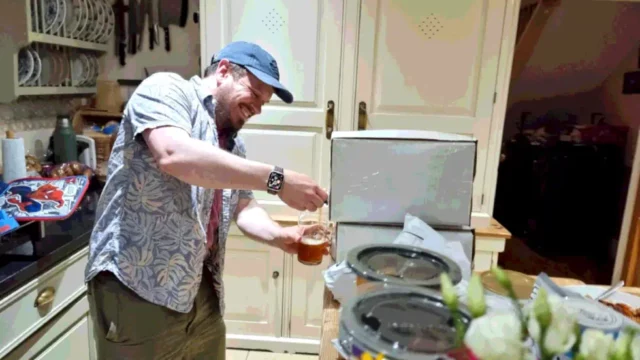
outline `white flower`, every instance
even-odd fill
[[[523,360],[524,346],[522,340],[521,324],[515,313],[511,312],[493,312],[473,320],[465,336],[464,341],[467,347],[470,348],[477,357],[483,360]]]
[[[562,299],[554,295],[549,294],[548,300],[552,316],[551,322],[544,339],[540,339],[541,333],[540,326],[530,307],[528,310],[529,316],[527,327],[531,336],[540,346],[544,348],[547,353],[554,354],[564,354],[572,348],[576,341],[575,327],[577,322],[576,314],[574,310],[568,307],[563,305]]]
[[[584,360],[607,360],[612,351],[614,343],[613,335],[609,334],[606,334],[599,330],[593,329],[586,329],[582,335],[579,350],[579,354],[582,355]]]
[[[635,336],[631,344],[631,351],[632,359],[637,360],[635,359],[640,359],[640,334],[639,336]]]

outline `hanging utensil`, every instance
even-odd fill
[[[121,66],[125,66],[126,64],[127,36],[126,21],[125,16],[129,8],[129,7],[125,5],[123,0],[117,0],[113,6],[114,13],[116,25],[115,31],[116,37],[115,46],[115,50],[116,54],[119,58],[119,62]]]
[[[139,0],[137,16],[137,37],[138,35],[137,42],[137,49],[138,51],[142,49],[144,34],[145,24],[147,17],[147,12],[146,7],[147,9],[148,0]]]
[[[159,0],[159,10],[158,14],[159,20],[159,26],[164,30],[165,50],[169,52],[171,49],[170,34],[169,25],[177,25],[181,27],[186,26],[188,15],[188,0]]]
[[[146,10],[148,15],[149,21],[148,29],[149,33],[149,49],[153,50],[155,46],[159,44],[158,39],[158,0],[146,0],[147,2]]]
[[[128,52],[131,54],[135,54],[137,51],[137,31],[138,27],[137,23],[138,19],[139,4],[139,0],[129,0],[128,28]]]

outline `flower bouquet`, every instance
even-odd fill
[[[584,328],[578,324],[577,314],[565,304],[564,299],[547,292],[544,288],[540,288],[537,297],[522,308],[517,300],[511,282],[502,269],[496,267],[491,270],[500,284],[507,292],[516,310],[496,311],[487,313],[484,291],[479,275],[474,274],[469,283],[467,298],[467,306],[473,319],[467,328],[461,320],[456,292],[447,274],[441,274],[441,291],[445,303],[453,315],[458,345],[458,350],[448,355],[457,360],[551,360],[558,359],[593,360],[640,360],[640,337],[635,330],[628,328],[616,334],[608,334],[598,329]]]

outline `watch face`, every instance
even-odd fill
[[[269,177],[267,184],[267,188],[274,190],[280,190],[282,187],[283,180],[284,178],[283,174],[272,172]]]

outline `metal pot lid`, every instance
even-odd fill
[[[341,325],[355,341],[362,344],[371,351],[377,354],[382,353],[388,358],[394,358],[406,360],[425,359],[425,355],[440,355],[445,354],[455,349],[455,330],[453,318],[438,292],[428,289],[405,287],[394,287],[371,292],[351,300],[343,310],[341,316]],[[461,311],[464,323],[468,326],[471,320],[467,308],[461,307]]]
[[[462,280],[461,268],[453,261],[444,255],[424,249],[410,246],[388,244],[390,245],[363,245],[350,250],[347,256],[347,265],[359,276],[368,280],[403,285],[440,288],[440,276],[443,272],[448,274],[454,285]]]

